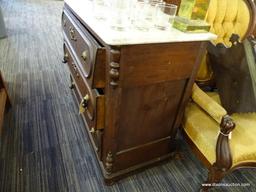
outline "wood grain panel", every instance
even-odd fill
[[[169,3],[174,4],[179,6],[181,2],[181,0],[163,0],[167,3]]]
[[[121,74],[122,86],[126,87],[133,86],[138,86],[169,81],[174,80],[180,80],[184,79],[189,78],[193,69],[196,58],[199,50],[198,51],[199,42],[190,42],[186,43],[164,44],[142,45],[138,45],[130,46],[123,48],[121,55]]]
[[[106,52],[105,48],[102,48],[97,50],[97,56],[95,62],[94,71],[92,87],[95,88],[105,88],[105,83],[106,79],[105,75],[106,67]]]
[[[172,143],[170,137],[167,138],[162,140],[158,142],[147,145],[141,146],[125,152],[116,155],[115,162],[113,169],[115,171],[126,169],[127,167],[131,167],[135,165],[139,165],[146,162],[155,159],[153,158],[157,158],[165,156],[171,153],[173,148],[175,148],[171,146]]]
[[[186,84],[186,79],[181,81],[174,81],[151,85],[142,87],[130,88],[123,89],[121,103],[121,117],[120,126],[117,138],[118,140],[118,151],[126,149],[153,141],[159,139],[169,136],[171,131],[173,122],[179,106],[180,99]]]

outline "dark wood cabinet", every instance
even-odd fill
[[[181,0],[163,0],[167,3],[171,3],[179,6],[181,2]]]
[[[106,181],[112,181],[132,171],[152,164],[168,158],[175,148],[174,143],[177,130],[180,125],[185,105],[188,100],[200,60],[206,44],[206,40],[181,42],[145,43],[116,44],[111,44],[106,41],[75,10],[67,4],[65,4],[62,20],[64,35],[64,60],[69,67],[71,75],[71,87],[75,92],[85,125],[100,166]]]

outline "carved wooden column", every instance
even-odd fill
[[[108,106],[106,106],[106,112],[105,125],[106,125],[103,142],[104,148],[103,155],[103,159],[106,172],[105,173],[106,175],[111,177],[111,176],[113,172],[115,159],[116,149],[116,136],[118,128],[119,112],[119,107],[120,97],[122,90],[120,86],[120,68],[121,70],[120,61],[120,55],[121,55],[120,51],[116,48],[111,48],[108,52],[108,62],[106,70],[107,84],[110,86],[107,86],[106,90],[106,94],[107,98],[106,103],[108,103]]]

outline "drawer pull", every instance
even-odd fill
[[[85,98],[84,96],[79,106],[79,114],[80,114],[84,113],[86,108],[88,107],[88,103],[90,98],[88,94],[86,94]]]
[[[65,53],[63,57],[62,63],[67,63],[68,57],[68,53]]]
[[[81,56],[85,62],[87,60],[88,54],[86,50],[84,51],[83,51]]]
[[[77,41],[75,40],[77,40],[75,36],[75,31],[73,27],[70,27],[69,30],[69,32],[71,40]]]
[[[89,132],[93,134],[95,133],[95,128],[93,126]]]

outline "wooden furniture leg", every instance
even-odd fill
[[[2,132],[2,126],[4,118],[4,114],[7,109],[11,106],[11,104],[8,93],[7,92],[7,91],[2,75],[0,70],[0,136]]]

